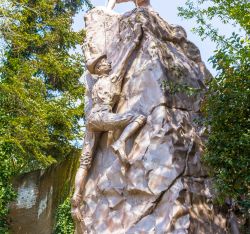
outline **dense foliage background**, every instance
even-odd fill
[[[179,14],[186,19],[195,19],[197,24],[193,31],[199,34],[202,39],[209,38],[217,44],[217,48],[210,60],[217,71],[217,75],[209,85],[209,91],[205,101],[203,109],[210,132],[205,155],[204,160],[215,180],[219,200],[222,202],[229,198],[233,199],[231,203],[232,207],[239,209],[249,218],[250,208],[250,37],[250,4],[249,0],[187,0],[185,7],[179,7]],[[218,29],[215,27],[218,20],[225,24],[230,24],[233,32],[231,36],[227,37],[220,34]]]
[[[79,120],[83,117],[83,103],[84,89],[79,79],[83,71],[83,59],[81,55],[71,51],[83,41],[84,31],[76,32],[72,30],[73,17],[85,4],[91,6],[88,0],[2,0],[0,4],[0,45],[2,50],[0,65],[0,191],[0,233],[6,232],[8,203],[13,199],[14,195],[10,182],[11,176],[41,168],[44,168],[69,156],[76,150],[75,140],[82,136]]]
[[[56,220],[57,220],[54,232],[54,234],[73,234],[75,231],[74,223],[71,216],[71,206],[70,197],[69,197],[65,199],[65,200],[58,208]]]

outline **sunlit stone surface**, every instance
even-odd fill
[[[85,201],[81,208],[88,233],[115,234],[154,233],[158,234],[167,233],[226,233],[226,222],[225,218],[212,203],[213,194],[210,181],[205,170],[201,165],[205,129],[201,124],[200,107],[203,96],[206,89],[205,82],[212,78],[201,59],[199,49],[188,40],[183,27],[170,25],[161,18],[154,11],[139,8],[123,15],[119,15],[101,8],[94,8],[85,17],[87,36],[84,49],[87,62],[100,54],[106,54],[115,71],[117,61],[128,45],[131,29],[137,23],[142,24],[143,32],[139,48],[133,54],[123,83],[122,94],[114,112],[119,113],[130,111],[136,111],[147,117],[147,123],[127,143],[126,148],[130,165],[125,171],[121,169],[121,164],[117,157],[112,151],[110,146],[119,135],[121,130],[113,132],[104,133],[98,146],[83,196]],[[87,118],[91,105],[91,89],[96,81],[90,74],[86,74],[85,79],[87,92],[86,109]]]

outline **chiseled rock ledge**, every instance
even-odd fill
[[[119,15],[101,8],[94,8],[85,17],[87,35],[84,47],[85,56],[87,60],[93,59],[96,55],[105,54],[115,70],[117,60],[125,50],[131,36],[133,26],[137,23],[142,24],[143,34],[139,48],[133,54],[127,70],[122,89],[122,95],[114,112],[122,113],[132,110],[140,113],[147,117],[147,122],[127,144],[127,150],[130,166],[125,172],[121,170],[121,164],[117,157],[109,147],[120,134],[120,130],[103,134],[97,149],[85,190],[82,212],[88,233],[116,234],[154,233],[158,234],[167,233],[226,233],[226,219],[215,207],[212,202],[211,182],[201,164],[205,128],[200,123],[200,106],[206,87],[205,83],[211,76],[201,59],[199,50],[192,42],[188,41],[186,33],[182,27],[170,25],[166,22],[154,11],[139,8],[123,15]],[[87,116],[91,103],[91,91],[95,80],[88,72],[85,77],[87,98],[86,103]]]

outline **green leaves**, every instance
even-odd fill
[[[207,152],[204,159],[207,164],[210,168],[213,176],[217,179],[217,185],[218,189],[225,197],[229,196],[233,198],[240,204],[250,204],[246,201],[250,199],[249,183],[250,185],[250,133],[250,76],[250,58],[249,54],[250,45],[248,41],[242,41],[238,35],[235,34],[226,41],[230,46],[220,48],[211,60],[215,68],[219,71],[219,75],[214,79],[210,85],[209,92],[209,97],[205,105],[205,111],[207,118],[207,122],[211,129],[211,134],[208,141],[207,148]],[[249,210],[249,206],[244,208]]]
[[[90,5],[89,1],[47,0],[32,1],[26,0],[15,1],[9,0],[2,0],[0,7],[0,44],[4,43],[4,48],[0,63],[0,167],[1,171],[0,178],[0,196],[1,220],[7,212],[7,204],[13,197],[10,180],[13,175],[37,169],[44,168],[69,156],[78,149],[73,143],[82,136],[80,121],[83,116],[83,106],[84,88],[79,79],[83,71],[83,58],[80,53],[72,55],[69,50],[76,48],[84,39],[84,31],[78,32],[72,32],[72,17],[81,9],[84,4]]]
[[[213,28],[214,28],[211,24],[211,20],[217,18],[223,23],[237,24],[248,33],[250,32],[250,14],[249,16],[250,2],[247,0],[217,0],[199,1],[187,0],[185,3],[185,7],[178,7],[179,15],[185,18],[185,19],[189,19],[194,18],[199,26],[202,26],[208,32]],[[211,28],[207,26],[210,25],[213,27]]]
[[[232,198],[244,214],[248,214],[250,207],[250,106],[250,42],[249,38],[250,26],[250,2],[247,0],[220,0],[200,1],[196,2],[191,0],[188,0],[185,7],[179,8],[180,15],[187,19],[195,18],[198,25],[194,30],[200,35],[202,39],[208,37],[217,44],[217,48],[210,60],[218,74],[209,85],[209,90],[203,108],[203,112],[206,118],[206,122],[211,130],[207,144],[206,153],[204,157],[204,161],[208,167],[211,174],[214,178],[216,187],[219,195],[218,199],[223,202],[227,198]],[[213,20],[218,18],[224,23],[229,23],[241,29],[241,36],[234,31],[231,36],[227,38],[223,35],[220,35],[218,30],[213,24]]]
[[[1,104],[2,112],[8,113],[8,118],[4,121],[7,126],[4,134],[0,135],[0,139],[4,142],[9,142],[13,146],[17,168],[20,166],[18,173],[43,167],[55,162],[67,156],[74,148],[71,142],[79,137],[80,131],[79,119],[83,116],[83,101],[84,90],[79,78],[83,71],[83,60],[81,55],[70,55],[69,50],[76,47],[83,39],[83,32],[76,33],[72,31],[71,27],[73,15],[82,7],[84,1],[56,1],[52,0],[32,1],[27,1],[23,0],[18,2],[12,1],[5,1],[9,8],[3,8],[0,10],[4,12],[0,26],[2,33],[2,38],[7,44],[4,60],[1,69],[1,81],[0,85],[2,100]],[[27,161],[26,166],[18,164],[24,159]],[[78,106],[74,105],[73,102],[80,102]]]
[[[59,207],[57,213],[57,220],[55,229],[54,234],[73,234],[75,231],[73,220],[71,214],[71,207],[70,198],[67,198]]]
[[[7,144],[3,145],[1,141],[0,143],[0,162],[1,160],[0,167],[0,218],[0,233],[6,233],[7,231],[8,225],[8,221],[6,217],[6,215],[8,212],[8,207],[9,201],[11,201],[15,198],[15,194],[9,181],[14,169],[12,166],[13,160],[13,158],[6,154],[11,153],[11,149],[9,145]]]

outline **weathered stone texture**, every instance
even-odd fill
[[[87,61],[100,54],[106,54],[115,71],[117,62],[123,54],[130,39],[133,25],[137,23],[142,24],[143,32],[139,48],[133,54],[125,77],[120,100],[113,112],[124,113],[131,110],[147,116],[147,121],[145,125],[132,139],[127,142],[127,152],[130,164],[126,171],[121,170],[121,164],[117,157],[111,150],[110,146],[120,134],[120,130],[103,134],[100,141],[85,189],[82,212],[88,233],[115,233],[119,234],[150,233],[226,233],[226,218],[216,210],[212,202],[211,182],[201,164],[205,128],[197,120],[201,120],[200,111],[200,106],[206,87],[205,83],[211,76],[201,59],[199,50],[192,42],[188,41],[186,33],[182,27],[170,25],[160,18],[158,14],[151,10],[139,8],[120,16],[102,8],[95,8],[85,16],[87,39],[84,47]],[[86,74],[87,101],[86,112],[91,106],[91,89],[95,81],[91,74]]]
[[[55,225],[56,212],[59,204],[63,202],[63,201],[69,193],[70,187],[72,187],[74,177],[78,163],[78,157],[69,157],[68,159],[61,163],[52,166],[45,170],[39,170],[22,175],[14,179],[14,186],[17,192],[17,196],[16,201],[11,204],[9,217],[10,221],[10,233],[17,234],[48,234],[53,233],[53,229]]]

